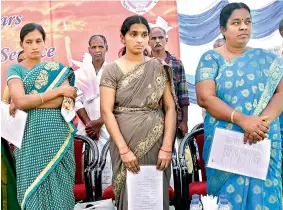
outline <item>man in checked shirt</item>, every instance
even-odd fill
[[[178,97],[179,104],[182,112],[178,117],[178,127],[181,131],[183,136],[188,133],[188,110],[189,102],[188,91],[188,87],[186,81],[185,72],[184,67],[181,61],[174,56],[169,53],[165,48],[168,40],[166,30],[161,27],[152,27],[149,39],[149,44],[151,48],[151,56],[154,57],[159,58],[165,61],[173,70],[173,77],[175,89],[176,96]]]

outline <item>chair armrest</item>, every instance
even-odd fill
[[[101,152],[99,164],[99,167],[102,171],[104,168],[106,163],[107,155],[109,150],[110,140],[108,140],[103,147]]]
[[[91,171],[95,169],[97,167],[99,158],[99,151],[97,146],[94,142],[93,140],[88,137],[76,134],[75,134],[74,138],[80,140],[81,140],[89,145],[93,155],[92,154],[92,159],[90,164],[88,164],[87,169],[86,167],[85,171]]]
[[[173,175],[174,189],[175,195],[173,203],[174,202],[175,209],[178,210],[182,209],[181,206],[181,180],[180,176],[181,176],[180,170],[180,166],[178,161],[177,154],[175,147],[173,148],[172,159],[172,163]]]
[[[179,146],[179,161],[182,169],[185,168],[188,174],[188,183],[192,182],[193,181],[199,181],[200,179],[198,169],[199,171],[200,167],[197,161],[197,159],[195,143],[194,141],[197,135],[203,134],[204,130],[205,129],[201,128],[199,129],[194,131],[189,134],[187,138],[183,140]],[[185,152],[186,146],[190,146],[189,147],[191,154],[193,166],[193,173],[190,173],[189,175],[188,169],[186,163],[185,156]]]
[[[102,198],[102,172],[106,164],[107,154],[109,150],[110,140],[108,140],[105,144],[102,149],[98,166],[96,171],[95,172],[95,200],[101,200]]]
[[[199,129],[194,131],[190,133],[187,137],[188,138],[183,139],[180,144],[179,146],[178,153],[179,153],[178,155],[180,163],[182,162],[182,159],[185,159],[184,155],[186,146],[192,142],[190,141],[193,141],[196,135],[198,135],[204,132],[204,129],[202,128]]]
[[[172,164],[173,168],[176,167],[180,166],[179,165],[178,162],[177,153],[175,148],[174,146],[172,153]]]
[[[185,160],[183,160],[181,164],[180,162],[181,168],[181,179],[182,183],[181,190],[181,204],[180,209],[182,209],[187,210],[189,206],[189,198],[188,194],[189,190],[189,177],[192,176],[188,174],[188,170],[187,166],[185,162]]]
[[[195,125],[191,131],[192,132],[202,128],[204,128],[204,123],[200,123],[196,125],[196,127]]]

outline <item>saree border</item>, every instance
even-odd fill
[[[153,59],[151,58],[147,60],[146,60],[139,64],[138,64],[132,68],[133,69],[126,73],[123,73],[121,69],[117,63],[115,62],[118,68],[123,74],[122,78],[118,81],[117,85],[117,89],[123,90],[124,89],[132,82],[135,80],[139,79],[140,77],[145,71],[146,64],[151,60]]]
[[[280,59],[276,58],[271,65],[269,71],[269,79],[266,86],[264,91],[258,103],[258,105],[255,110],[253,114],[257,116],[265,109],[269,102],[269,97],[273,95],[277,87],[283,76],[282,60],[280,63]]]
[[[68,73],[69,67],[64,67],[60,72],[55,79],[49,86],[46,90],[48,90],[52,89],[61,82],[61,80],[60,82],[61,77],[66,76]]]
[[[28,199],[36,190],[43,182],[47,176],[51,173],[54,168],[56,167],[57,163],[61,161],[65,153],[69,148],[71,144],[71,140],[73,137],[74,131],[76,130],[74,126],[70,123],[68,123],[69,129],[70,129],[68,135],[63,144],[57,153],[54,157],[48,164],[40,173],[38,176],[30,186],[29,186],[24,195],[24,197],[21,204],[21,208],[24,209],[25,205],[25,204]]]

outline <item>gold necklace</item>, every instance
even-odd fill
[[[231,62],[231,60],[232,60],[230,56],[230,52],[227,48],[226,44],[225,45],[224,44],[225,50],[228,56],[229,61],[227,62]],[[241,52],[242,55],[245,51],[246,53],[247,48],[246,46],[245,49],[242,54]],[[234,54],[234,53],[233,52],[233,54]]]

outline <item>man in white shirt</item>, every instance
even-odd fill
[[[79,64],[81,68],[75,71],[76,79],[76,84],[75,84],[78,89],[78,96],[75,103],[75,107],[77,114],[79,118],[78,125],[78,134],[82,135],[86,135],[92,139],[97,140],[96,144],[97,143],[100,153],[105,143],[109,140],[109,134],[105,126],[100,114],[100,97],[99,88],[102,72],[103,74],[103,67],[106,63],[105,58],[108,48],[107,42],[106,38],[102,35],[93,35],[89,40],[89,48],[88,46],[89,53],[84,54],[83,62]],[[103,172],[102,182],[103,186],[103,190],[111,181],[111,171],[110,154],[107,158],[107,162]]]
[[[100,135],[100,131],[103,125],[104,125],[103,120],[100,115],[100,103],[99,86],[101,77],[105,63],[105,55],[108,49],[107,42],[103,35],[93,35],[89,41],[89,48],[88,46],[90,56],[85,53],[82,67],[75,72],[76,76],[76,86],[81,90],[83,94],[77,98],[76,103],[76,110],[79,117],[78,128],[78,133],[83,135],[87,134],[86,135],[94,139],[99,140]]]

